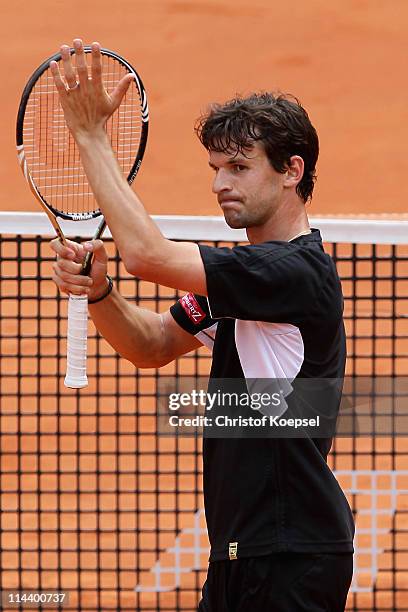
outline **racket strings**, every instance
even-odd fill
[[[51,73],[48,69],[43,73],[34,86],[28,101],[24,119],[23,134],[24,149],[29,172],[37,188],[48,204],[61,213],[69,215],[91,215],[99,213],[98,207],[82,166],[78,148],[67,127]],[[138,152],[142,131],[142,109],[143,104],[136,82],[132,82],[119,108],[107,122],[106,129],[123,174],[127,177],[131,170]],[[119,81],[128,71],[120,62],[107,55],[103,55],[103,64],[104,84],[108,92],[113,91]],[[89,64],[90,54],[85,54]]]

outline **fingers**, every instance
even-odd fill
[[[81,263],[86,253],[83,245],[77,243],[66,239],[65,244],[61,242],[58,237],[50,242],[50,246],[52,250],[56,253],[58,257],[65,259],[76,261],[77,263]]]
[[[88,252],[92,252],[94,257],[93,261],[94,263],[98,262],[106,265],[108,261],[108,255],[103,244],[102,240],[95,240],[89,241],[84,243],[84,247]]]
[[[79,85],[78,91],[86,92],[90,92],[90,87],[100,94],[103,93],[102,98],[95,98],[103,101],[102,105],[104,112],[107,116],[111,115],[120,105],[134,78],[133,74],[128,74],[123,77],[109,96],[105,90],[102,77],[103,75],[101,45],[97,42],[92,43],[91,48],[91,81],[90,79],[85,50],[81,39],[74,39],[73,43],[75,59],[75,67],[73,66],[70,48],[66,45],[61,45],[61,60],[64,67],[64,75],[68,90],[61,75],[57,62],[51,62],[50,66],[56,86],[61,96],[68,94]]]
[[[67,93],[66,87],[61,75],[58,64],[55,60],[50,63],[50,68],[54,81],[56,87],[62,101],[66,97]]]
[[[76,262],[61,258],[57,260],[53,266],[55,272],[56,268],[63,273],[67,273],[72,276],[73,275],[77,275],[81,273],[82,267],[81,263]]]
[[[91,278],[83,276],[79,276],[64,274],[62,276],[60,272],[57,268],[54,272],[51,277],[57,286],[60,291],[68,294],[81,295],[85,294],[89,296],[93,282]]]
[[[61,56],[64,68],[64,74],[66,82],[67,82],[68,88],[73,89],[77,84],[77,80],[76,73],[72,64],[70,48],[66,45],[61,46]]]
[[[90,274],[94,281],[94,288],[105,282],[107,272],[108,262],[108,255],[101,240],[93,240],[84,243],[84,247],[86,251],[93,254],[92,265]]]
[[[102,241],[98,240],[87,241],[83,245],[69,240],[64,244],[58,239],[54,239],[50,244],[52,250],[57,254],[58,258],[53,267],[53,273],[52,278],[58,287],[63,292],[79,295],[84,293],[88,294],[92,291],[97,291],[98,286],[105,282],[107,271],[108,256]],[[94,257],[92,264],[91,277],[83,274],[83,260],[87,252],[92,252]]]
[[[81,133],[91,132],[95,129],[99,130],[105,125],[107,120],[118,109],[135,76],[131,74],[124,76],[117,85],[110,96],[105,89],[103,82],[102,51],[99,43],[95,42],[91,45],[91,56],[90,70],[88,67],[85,50],[81,39],[77,38],[73,42],[75,61],[75,66],[73,65],[70,48],[66,45],[61,45],[61,62],[64,71],[65,81],[61,75],[60,68],[56,61],[50,64],[55,84],[60,96],[60,100],[68,127],[75,138]]]
[[[80,274],[83,265],[64,259],[60,259],[53,264],[53,273],[52,278],[60,290],[64,292],[79,295],[84,294],[89,294],[93,281],[90,277]]]
[[[101,89],[103,88],[102,75],[102,63],[101,48],[99,42],[94,42],[91,46],[92,59],[91,66],[91,73],[93,85],[97,88]]]
[[[120,80],[118,84],[114,90],[110,95],[113,106],[113,113],[119,107],[121,103],[123,98],[128,90],[131,84],[134,80],[134,76],[131,74],[127,74]]]
[[[82,89],[86,91],[88,87],[88,68],[86,60],[85,55],[83,44],[81,39],[74,39],[73,43],[75,52],[76,63],[76,67],[78,75],[79,83]]]
[[[58,63],[54,61],[50,63],[50,68],[54,78],[54,81],[59,92],[63,94],[76,87],[77,83],[77,78],[76,71],[72,63],[71,51],[69,45],[62,45],[60,50],[62,63],[64,67],[64,71],[65,83],[62,77]],[[82,42],[81,47],[83,52]],[[68,91],[66,86],[66,85],[68,86]]]

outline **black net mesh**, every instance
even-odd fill
[[[65,363],[66,299],[59,297],[50,277],[53,257],[46,239],[29,235],[0,237],[1,261],[0,303],[1,313],[1,589],[46,591],[52,588],[69,592],[69,601],[63,609],[81,610],[195,611],[206,572],[208,549],[201,491],[201,439],[157,436],[156,395],[158,376],[208,373],[211,358],[205,347],[159,370],[138,370],[117,355],[90,327],[88,375],[90,386],[79,392],[65,389],[63,382]],[[408,445],[405,436],[337,438],[330,460],[355,512],[357,524],[355,572],[347,609],[361,611],[408,610]],[[343,282],[348,343],[348,374],[400,376],[408,375],[408,245],[350,245],[346,242],[326,245],[336,259]],[[106,241],[111,254],[110,271],[122,294],[139,305],[164,312],[178,297],[174,291],[129,278],[110,241]],[[22,603],[12,609],[26,609]]]

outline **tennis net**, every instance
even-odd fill
[[[8,591],[66,591],[70,598],[63,608],[77,611],[124,610],[180,612],[195,610],[206,571],[208,552],[201,488],[201,438],[157,435],[157,389],[161,377],[206,376],[211,357],[204,347],[159,370],[136,370],[113,351],[90,325],[88,387],[78,392],[63,387],[65,363],[66,298],[59,296],[51,278],[53,256],[48,243],[53,230],[44,214],[0,213],[1,405],[1,523],[0,581],[4,609],[26,609],[22,602],[7,606],[4,598]],[[348,346],[348,374],[352,377],[402,379],[408,375],[408,221],[393,220],[315,218],[312,225],[320,228],[328,250],[336,260],[343,285]],[[395,428],[386,435],[337,437],[329,460],[352,505],[357,524],[355,571],[347,609],[355,611],[408,610],[408,438]],[[245,240],[244,233],[230,231],[219,218],[160,217],[155,219],[167,237],[224,246]],[[105,241],[111,257],[109,270],[122,294],[142,306],[163,312],[179,297],[176,291],[134,279],[128,276],[109,236]],[[66,224],[65,231],[75,236],[78,226]]]

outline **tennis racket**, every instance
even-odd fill
[[[28,81],[23,92],[18,112],[16,131],[17,154],[20,165],[31,190],[48,216],[60,240],[65,243],[65,238],[59,223],[61,219],[83,222],[96,217],[101,217],[94,239],[101,238],[106,224],[89,185],[81,163],[78,148],[68,129],[50,68],[50,61],[61,62],[61,53],[49,58],[38,67]],[[141,79],[133,67],[119,55],[107,49],[101,49],[104,86],[108,92],[114,89],[120,79],[130,72],[134,77],[120,106],[107,122],[106,129],[124,175],[131,185],[140,167],[147,141],[149,119],[147,97]],[[71,295],[69,296],[68,313],[66,387],[81,388],[88,384],[86,369],[87,346],[88,308],[87,295]],[[87,256],[83,263],[83,273],[88,275],[91,265],[91,256]],[[84,47],[85,55],[89,68],[91,59],[91,47]]]

